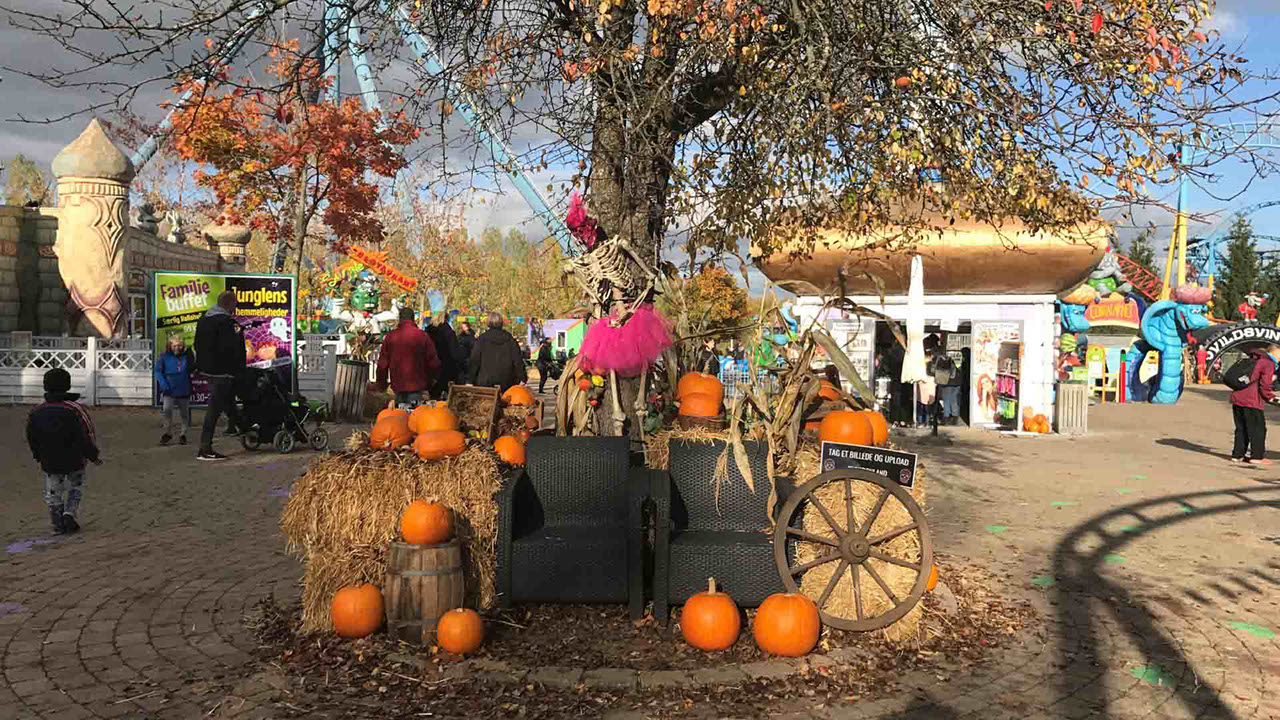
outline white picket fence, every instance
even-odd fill
[[[43,374],[52,368],[67,369],[72,381],[72,391],[80,393],[84,403],[91,405],[110,405],[147,406],[153,403],[153,342],[147,339],[102,340],[95,338],[58,337],[40,337],[22,333],[0,335],[0,403],[17,404],[39,404],[43,399]],[[337,366],[337,349],[330,346],[306,350],[298,355],[298,390],[309,399],[331,402]]]

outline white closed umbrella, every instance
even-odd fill
[[[925,308],[922,259],[917,255],[911,259],[909,289],[907,309],[907,342],[906,355],[902,367],[901,382],[911,384],[929,380],[926,370],[926,362],[923,344],[925,333]]]

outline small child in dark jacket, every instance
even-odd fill
[[[162,401],[163,423],[163,433],[160,440],[160,445],[167,445],[173,438],[175,410],[178,417],[178,439],[181,445],[187,445],[187,432],[191,424],[190,397],[192,390],[192,374],[195,362],[194,355],[185,346],[185,342],[181,334],[175,333],[169,337],[168,346],[165,353],[156,360],[154,374]]]
[[[65,369],[52,369],[44,374],[45,402],[30,412],[26,433],[33,457],[40,463],[44,481],[44,493],[55,533],[74,533],[80,529],[76,517],[84,482],[86,461],[101,465],[93,423],[84,407],[77,402],[79,394],[70,393],[71,377]]]

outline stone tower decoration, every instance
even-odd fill
[[[125,231],[128,225],[129,185],[136,173],[129,158],[107,137],[96,117],[78,138],[62,150],[53,160],[52,169],[56,177],[60,212],[57,239],[55,246],[60,274],[69,296],[67,301],[68,327],[77,336],[115,337],[123,334],[127,284]]]

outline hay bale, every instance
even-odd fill
[[[493,606],[496,594],[497,503],[492,499],[502,484],[496,458],[486,444],[473,443],[460,456],[427,462],[406,451],[394,452],[369,450],[365,433],[353,433],[352,448],[317,460],[295,484],[280,520],[289,551],[301,556],[306,567],[303,582],[303,629],[309,631],[330,628],[329,606],[335,591],[348,584],[366,582],[382,586],[388,547],[397,534],[400,513],[414,499],[435,499],[455,510],[456,533],[462,545],[468,605],[483,609]]]
[[[899,599],[908,595],[918,575],[913,570],[869,558],[869,563]],[[869,617],[886,612],[893,604],[868,572],[863,571],[858,574],[864,614]],[[838,582],[824,608],[836,616],[856,618],[852,577],[847,572]],[[890,496],[867,534],[874,535],[911,523],[910,516],[903,504]],[[907,615],[879,632],[891,643],[901,643],[917,635],[924,604],[917,604]],[[818,490],[815,494],[838,524],[846,528],[850,526],[842,484],[832,484]],[[833,562],[818,566],[806,572],[801,579],[800,590],[815,600],[820,597],[840,564]],[[879,487],[868,483],[854,483],[853,488],[853,525],[860,526],[875,504],[880,492]],[[918,535],[908,532],[880,546],[881,551],[898,558],[918,563],[921,559]],[[821,473],[819,452],[815,446],[805,446],[798,455],[796,481],[801,485]],[[803,512],[802,526],[806,531],[834,540],[835,535],[816,508],[810,504]],[[797,563],[810,562],[831,549],[815,543],[797,543]],[[910,494],[923,509],[925,502],[923,464]]]
[[[707,444],[711,444],[718,441],[728,443],[730,438],[727,430],[715,431],[704,428],[693,428],[688,430],[677,428],[665,428],[645,438],[645,466],[651,469],[665,470],[669,468],[669,445],[672,440],[676,439]]]

